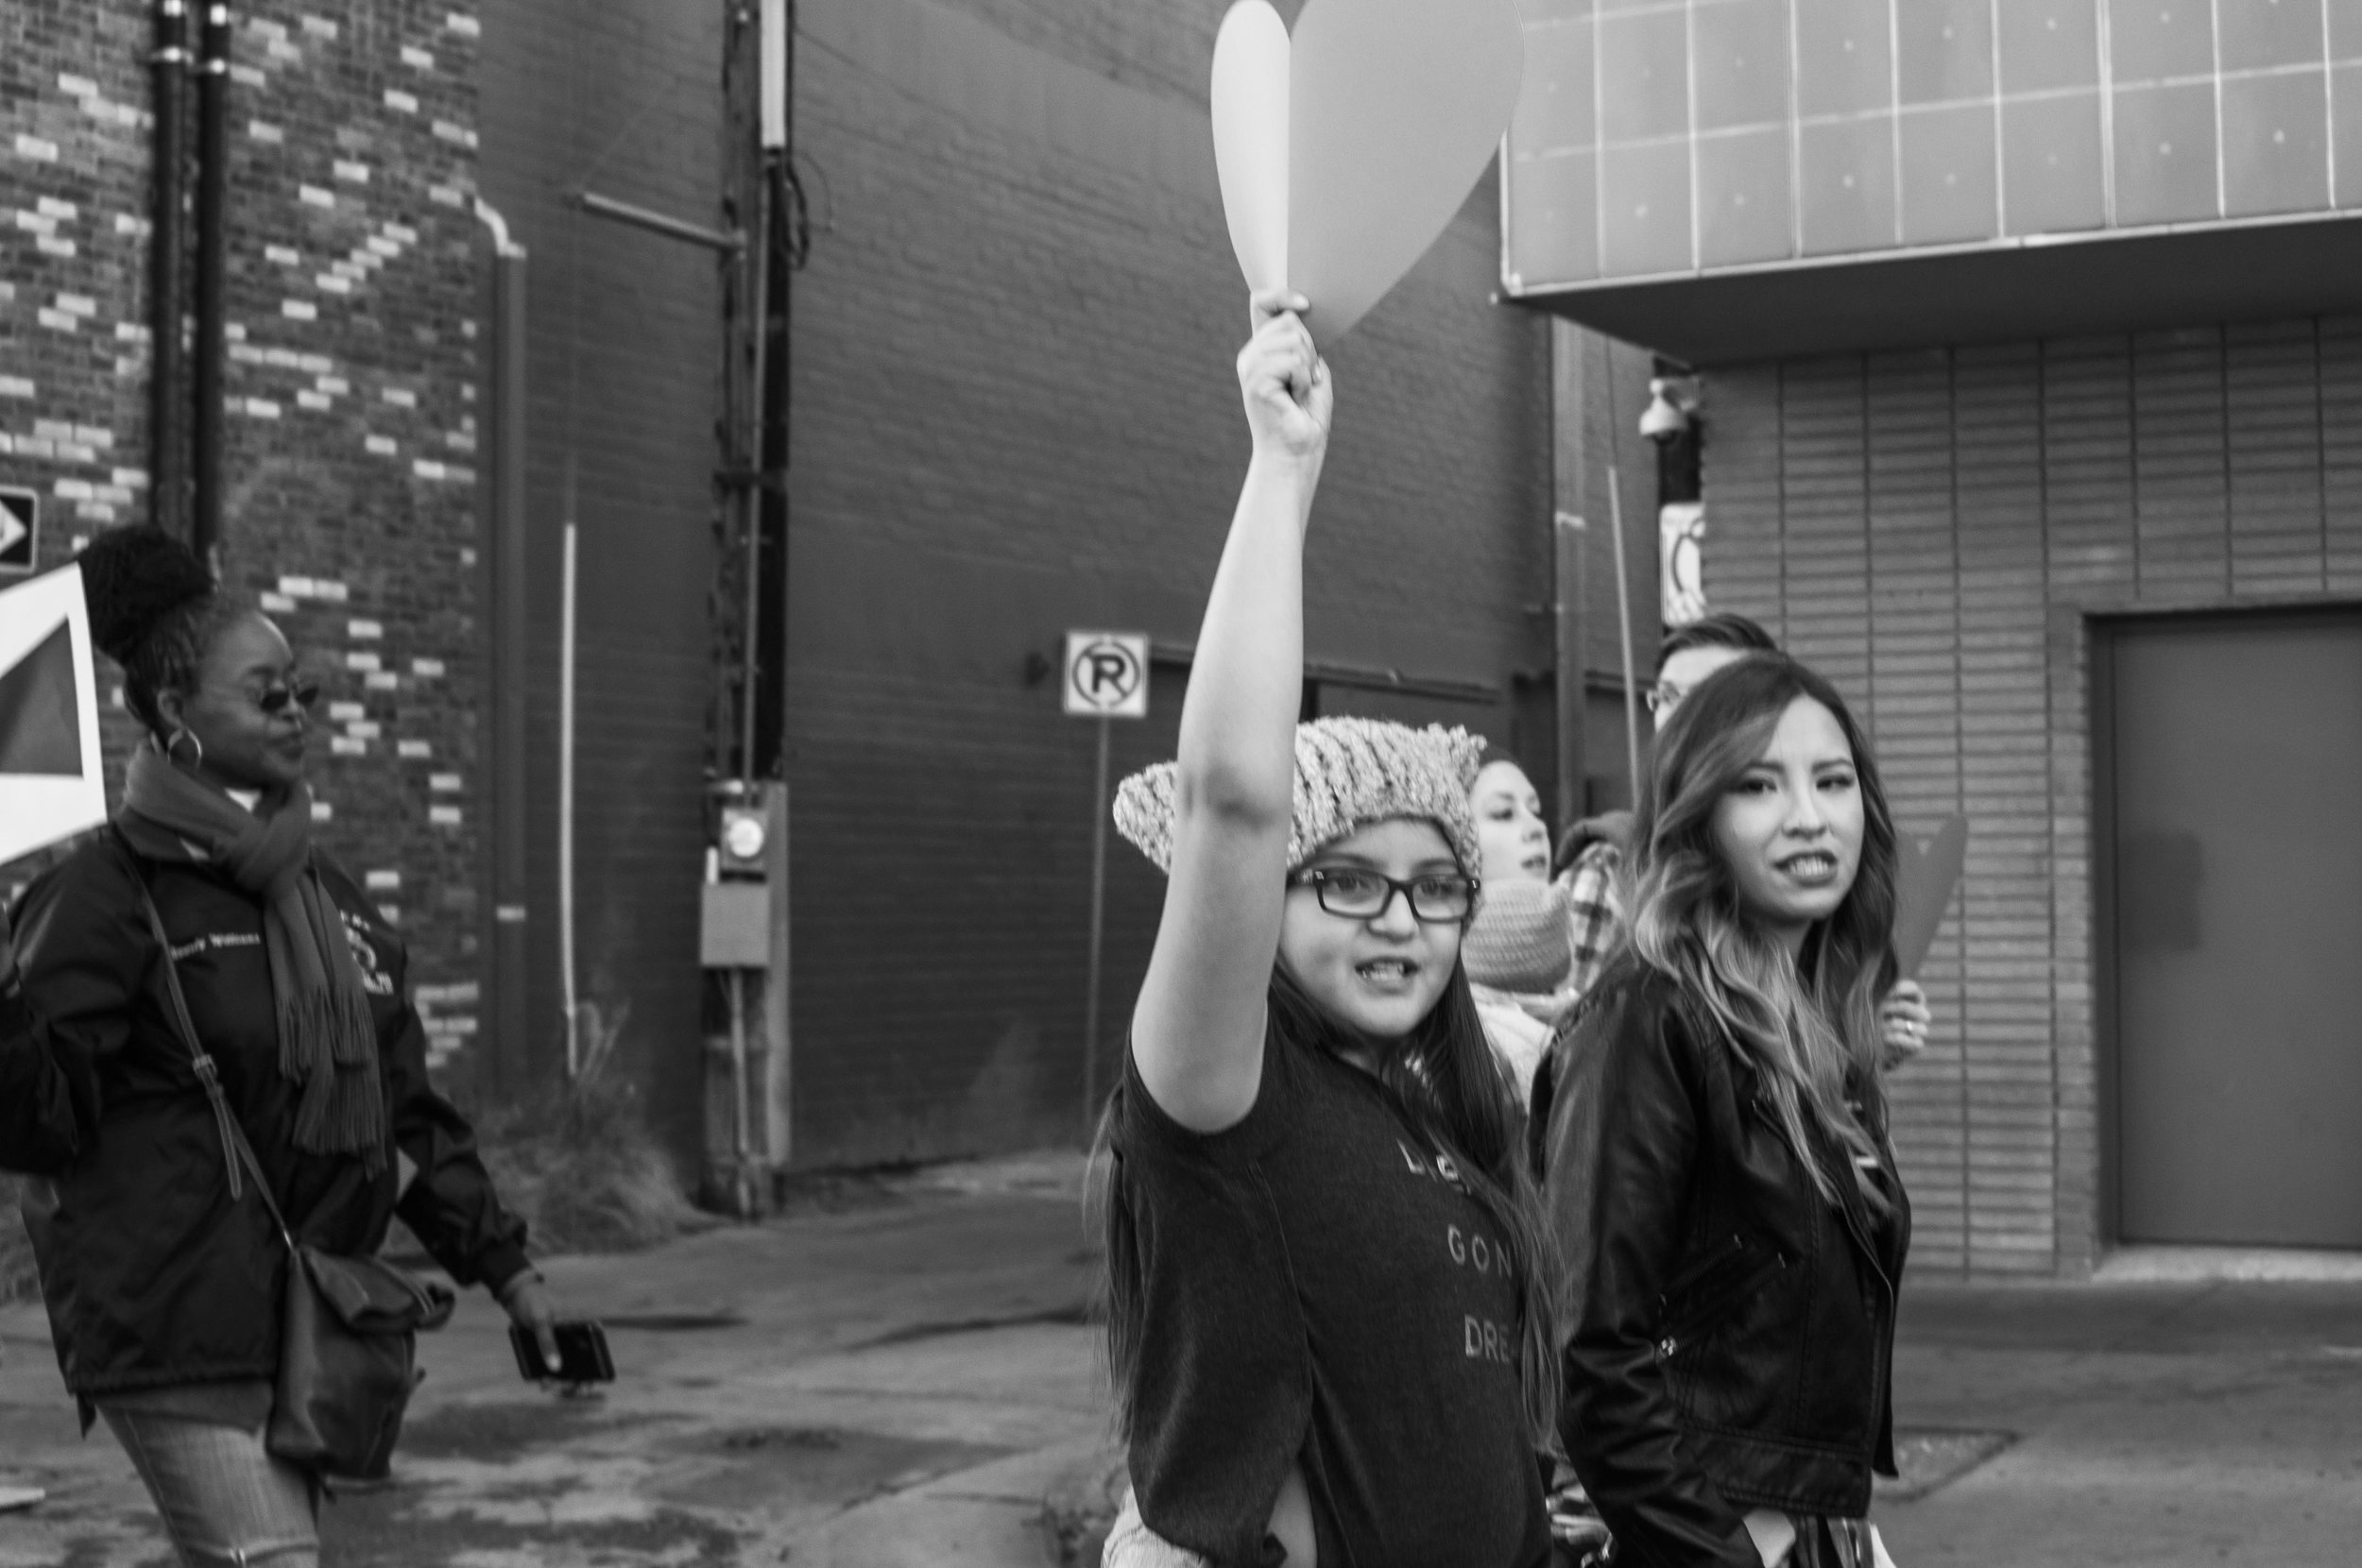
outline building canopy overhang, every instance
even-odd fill
[[[1534,0],[1524,8],[1525,81],[1501,158],[1503,293],[1698,365],[1798,354],[2107,332],[2362,310],[2362,0],[2173,6],[2137,0]]]
[[[1700,367],[1794,356],[2130,332],[2225,322],[2362,313],[2362,217],[2336,216],[2318,220],[2068,237],[1952,249],[1924,249],[1512,292],[1518,301]]]

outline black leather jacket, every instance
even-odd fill
[[[1820,1196],[1737,1053],[1697,1021],[1670,982],[1626,953],[1618,956],[1555,1044],[1537,1085],[1532,1129],[1562,1270],[1564,1400],[1561,1433],[1570,1460],[1617,1542],[1619,1558],[1649,1568],[1755,1568],[1760,1559],[1741,1522],[1749,1508],[1857,1518],[1869,1508],[1872,1469],[1893,1474],[1890,1375],[1897,1286],[1908,1242],[1909,1214],[1879,1112],[1871,1113],[1886,1211],[1868,1203],[1834,1149],[1820,1151],[1843,1200],[1840,1207]]]

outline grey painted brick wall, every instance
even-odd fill
[[[618,1065],[642,1086],[658,1130],[690,1169],[700,1139],[700,997],[696,922],[703,844],[716,419],[721,349],[717,260],[712,253],[592,216],[571,204],[582,188],[707,226],[719,226],[724,0],[519,0],[486,9],[480,77],[484,193],[527,249],[528,348],[528,1032],[504,1062],[520,1082],[555,1083],[562,1071],[557,832],[562,539],[570,517],[579,529],[576,871],[579,992],[614,1033]]]
[[[821,230],[797,289],[794,353],[793,742],[797,1158],[810,1162],[872,1160],[1074,1139],[1080,1129],[1094,737],[1090,724],[1058,716],[1055,683],[1026,684],[1024,663],[1071,626],[1107,625],[1192,641],[1248,450],[1232,369],[1246,314],[1214,180],[1205,97],[1217,0],[805,0],[798,45],[797,133]],[[1498,226],[1489,176],[1435,250],[1334,355],[1341,413],[1308,554],[1309,654],[1495,684],[1549,660],[1548,622],[1523,609],[1549,597],[1548,331],[1540,319],[1494,306]],[[1163,889],[1145,861],[1112,839],[1101,1085],[1107,1085]],[[1118,773],[1171,753],[1182,677],[1160,672],[1150,722],[1115,730]],[[1507,707],[1469,703],[1453,715],[1506,739]],[[1324,688],[1324,709],[1362,706],[1367,695]]]

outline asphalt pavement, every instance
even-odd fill
[[[325,1513],[326,1562],[338,1568],[694,1568],[786,1563],[866,1568],[1042,1568],[1089,1558],[1121,1476],[1085,1310],[1095,1253],[1078,1214],[1079,1159],[1059,1153],[818,1186],[798,1213],[760,1225],[722,1227],[638,1255],[554,1259],[543,1266],[565,1306],[607,1322],[620,1378],[598,1397],[564,1398],[519,1380],[499,1310],[478,1291],[421,1351],[428,1369],[389,1487],[337,1497]],[[2165,1280],[1998,1287],[1908,1282],[1895,1376],[1907,1475],[1881,1494],[1876,1516],[1898,1564],[2345,1565],[2362,1561],[2362,1282],[2219,1281],[2200,1267]],[[0,1516],[0,1568],[160,1568],[171,1559],[128,1463],[102,1429],[80,1440],[37,1306],[0,1311],[0,1484],[45,1487],[43,1503]]]

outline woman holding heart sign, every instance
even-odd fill
[[[1207,606],[1181,721],[1179,758],[1126,781],[1116,800],[1117,827],[1171,877],[1159,930],[1134,1015],[1123,1077],[1104,1116],[1093,1186],[1108,1241],[1104,1290],[1112,1382],[1138,1501],[1110,1542],[1109,1562],[1539,1568],[1550,1552],[1538,1451],[1552,1440],[1558,1376],[1538,1205],[1519,1155],[1513,1099],[1476,1014],[1460,948],[1480,893],[1478,834],[1468,801],[1481,744],[1463,733],[1343,718],[1298,724],[1303,662],[1302,548],[1328,434],[1332,383],[1300,317],[1300,296],[1258,295],[1258,329],[1238,361],[1254,452]]]

